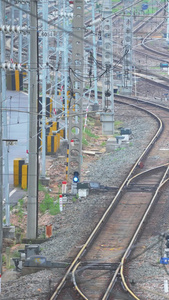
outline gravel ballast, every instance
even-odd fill
[[[102,213],[102,209],[107,207],[111,193],[105,193],[89,194],[88,198],[79,199],[75,202],[71,201],[65,206],[64,211],[55,217],[53,223],[53,237],[47,242],[41,244],[41,255],[45,255],[49,261],[63,261],[70,262],[75,254],[81,247],[87,238],[94,226],[97,222]],[[141,111],[136,113],[135,109],[126,109],[126,106],[121,106],[117,105],[115,111],[116,119],[123,120],[123,127],[131,128],[132,134],[131,139],[128,144],[124,143],[119,149],[110,153],[105,153],[100,155],[97,160],[91,161],[88,165],[88,169],[84,168],[83,173],[85,180],[96,181],[103,185],[110,186],[119,186],[133,164],[137,159],[147,144],[157,127],[155,120],[152,120],[149,115],[145,116]],[[58,269],[56,270],[46,270],[33,274],[19,277],[14,280],[12,279],[7,281],[2,279],[2,293],[0,299],[30,299],[40,300],[47,299],[47,294],[56,284],[64,273],[64,269]],[[134,279],[137,283],[137,278],[141,278],[138,268],[139,260],[132,260],[129,269],[129,280]],[[153,273],[156,267],[152,265],[152,269],[149,270],[151,266],[150,263],[144,265],[142,275],[146,273],[147,277]],[[159,238],[159,234],[147,239],[145,246],[154,244]],[[152,250],[145,253],[147,262],[152,256]],[[144,299],[162,299],[153,295],[154,298],[149,297]],[[154,277],[152,284],[156,282],[158,278]],[[138,288],[143,284],[139,279]],[[140,255],[141,262],[143,260]],[[161,276],[163,277],[163,272]]]

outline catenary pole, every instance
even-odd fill
[[[47,2],[46,0],[42,2],[42,6],[43,22],[43,58],[42,83],[42,172],[41,174],[42,178],[45,178],[46,171],[46,88],[47,76],[47,72],[48,52],[48,22],[47,24],[48,18],[48,0]],[[49,107],[47,107],[48,111],[49,109]]]
[[[8,147],[4,141],[3,148],[4,166],[4,170],[3,183],[5,187],[4,193],[5,203],[6,225],[7,226],[11,225],[10,224],[10,212],[9,193],[9,168],[8,151]],[[7,118],[6,101],[6,72],[3,68],[1,71],[2,79],[1,77],[2,83],[1,81],[2,93],[2,108],[3,108],[2,112],[2,116],[3,124],[2,123],[3,129],[2,133],[3,135],[3,139],[8,139],[8,126],[7,128],[8,123]],[[1,34],[1,63],[5,63],[5,34],[3,31]],[[4,1],[1,2],[0,11],[0,26],[1,26],[5,24],[5,5]]]
[[[132,71],[132,65],[133,57],[132,53],[133,29],[133,10],[132,3],[133,5],[133,0],[123,0],[125,12],[124,21],[124,30],[123,49],[123,56],[124,56],[123,60],[123,64],[122,73],[123,73],[122,80],[122,92],[125,94],[131,95],[132,93],[133,78]]]
[[[36,238],[37,232],[37,0],[30,0],[30,10],[31,14],[30,19],[30,81],[29,86],[30,100],[29,123],[29,158],[28,179],[28,196],[27,219],[27,238],[32,239]]]
[[[102,27],[102,62],[104,74],[102,78],[102,105],[103,113],[101,113],[102,131],[103,134],[108,135],[112,135],[114,131],[114,98],[113,75],[113,46],[112,23],[112,19],[109,17],[112,12],[112,1],[110,0],[105,0],[102,5],[102,20],[103,18]]]
[[[84,57],[83,53],[84,49],[84,0],[74,0],[73,17],[73,22],[72,26],[73,30],[72,45],[72,61],[70,77],[72,90],[71,91],[70,106],[69,129],[69,154],[68,171],[69,175],[73,177],[74,172],[78,172],[80,180],[82,157],[82,132],[83,118],[82,114],[83,110],[82,108],[83,102],[83,81],[82,81],[84,62]],[[72,144],[70,140],[75,140],[76,142]]]
[[[93,41],[93,53],[94,61],[93,65],[94,81],[94,102],[98,104],[97,89],[97,79],[96,81],[97,75],[97,62],[96,45],[96,31],[95,24],[93,23],[92,25]],[[93,21],[94,23],[95,18],[95,2],[93,1],[91,1],[92,7],[92,23]]]
[[[3,209],[2,205],[3,201],[3,159],[2,138],[2,70],[0,66],[0,276],[2,272],[2,247],[3,229],[3,222],[2,224],[3,214],[2,216]],[[0,60],[2,63],[1,54],[0,56]],[[0,39],[0,46],[1,46],[1,37]],[[0,47],[0,51],[1,51],[1,47]],[[1,31],[0,36],[2,33]],[[0,1],[1,3],[1,0]]]

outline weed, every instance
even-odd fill
[[[91,132],[92,131],[88,128],[86,128],[84,133],[90,137],[92,137],[97,139],[100,137],[98,136],[97,136]]]
[[[38,190],[41,191],[46,192],[46,187],[44,187],[39,181]]]
[[[49,211],[51,215],[55,215],[59,213],[60,213],[59,202],[56,203],[52,205],[51,206]]]
[[[86,145],[87,147],[88,143],[84,136],[82,138],[82,145]]]
[[[101,145],[103,147],[107,146],[106,145],[106,142],[102,142]]]
[[[114,122],[114,127],[117,128],[121,127],[123,123],[122,121],[118,121],[118,120]]]
[[[18,221],[21,222],[23,217],[24,210],[23,209],[24,199],[19,199],[18,202],[17,209],[18,207],[18,212],[15,214],[19,217]]]
[[[54,198],[52,197],[50,197],[50,195],[46,193],[45,196],[44,200],[40,203],[40,212],[44,213],[48,210],[51,215],[55,215],[59,213],[59,204],[58,200],[55,204],[54,202]]]
[[[74,202],[76,202],[78,198],[78,195],[77,195],[73,197],[72,200]]]
[[[11,253],[12,255],[12,257],[18,258],[16,257],[20,258],[20,253],[17,251],[15,251]]]

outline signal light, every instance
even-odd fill
[[[74,172],[73,181],[74,183],[78,183],[79,181],[79,172],[75,171],[77,172]]]

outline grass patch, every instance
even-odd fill
[[[38,191],[41,191],[46,192],[46,187],[44,186],[39,182],[38,187]]]
[[[76,202],[78,198],[78,195],[76,195],[72,198],[72,202]]]
[[[118,120],[114,122],[114,125],[115,129],[119,129],[117,128],[122,127],[123,123],[122,121],[118,121]]]
[[[107,146],[106,145],[106,142],[102,142],[101,145],[103,147]]]
[[[18,217],[18,222],[21,222],[23,218],[24,212],[23,206],[24,202],[24,199],[19,199],[18,202],[17,206],[18,212],[16,214]]]
[[[92,134],[91,130],[88,128],[87,127],[83,133],[90,137],[97,139],[100,137],[98,136],[96,136],[93,132]]]
[[[88,145],[88,141],[86,140],[84,136],[82,138],[82,145],[88,146],[86,145]]]
[[[39,206],[40,210],[41,213],[45,213],[46,211],[50,211],[48,212],[52,215],[55,215],[59,213],[60,212],[59,207],[59,200],[58,198],[56,202],[53,197],[52,197],[48,194],[46,192],[45,197],[42,202],[41,202]]]

